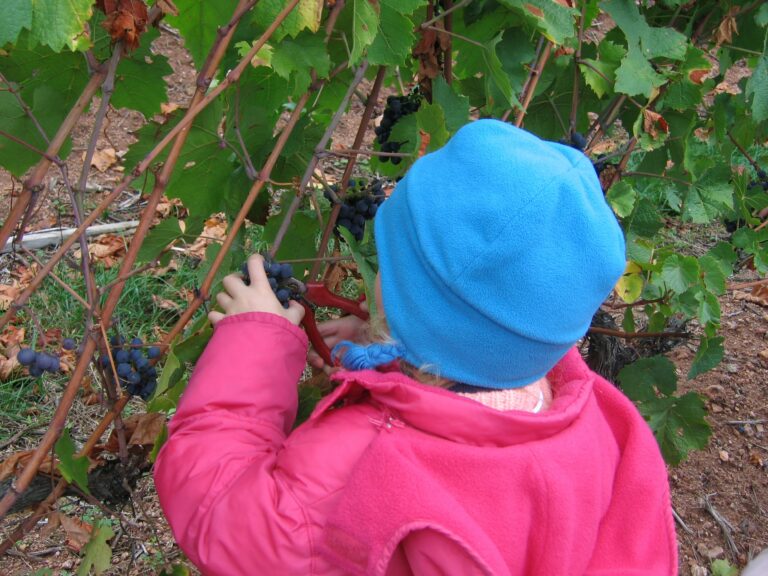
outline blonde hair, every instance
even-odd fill
[[[398,367],[403,374],[423,384],[447,389],[456,384],[454,381],[439,376],[439,368],[433,365],[427,364],[417,367],[401,358],[398,362]],[[369,343],[393,344],[396,341],[390,335],[386,319],[383,315],[376,313],[370,317],[366,334]]]

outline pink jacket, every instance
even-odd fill
[[[291,432],[297,406],[296,384],[305,365],[307,341],[303,331],[274,314],[252,313],[222,319],[198,364],[169,428],[169,436],[155,466],[155,481],[163,508],[181,548],[206,575],[475,575],[677,575],[677,551],[666,470],[654,438],[636,409],[621,393],[586,367],[575,348],[549,374],[554,393],[552,408],[544,414],[497,411],[446,390],[421,385],[399,373],[341,372],[337,389],[318,406],[308,421]]]

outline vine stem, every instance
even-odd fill
[[[288,4],[240,62],[217,87],[207,92],[196,105],[191,105],[182,119],[145,157],[100,203],[75,231],[71,237],[65,240],[46,265],[14,302],[0,319],[0,328],[7,324],[38,287],[48,272],[60,261],[82,232],[95,221],[126,188],[133,180],[145,172],[154,160],[168,145],[171,141],[183,131],[187,131],[195,117],[201,113],[210,102],[227,87],[238,80],[243,71],[250,65],[251,60],[297,4],[300,0],[291,0]],[[141,223],[136,233],[138,238],[149,229],[149,223],[142,227]],[[160,198],[153,195],[148,205],[156,205]],[[225,46],[215,45],[214,49],[224,52]],[[13,213],[4,224],[3,231],[13,218]],[[97,82],[93,93],[99,87]],[[164,187],[166,182],[160,182]],[[131,254],[130,249],[126,257]]]
[[[584,37],[584,31],[586,16],[587,1],[583,0],[579,23],[578,42],[574,57],[574,72],[572,102],[569,123],[569,135],[573,134],[576,129],[576,119],[580,95],[580,79],[579,62],[581,59],[582,48]]]
[[[761,168],[758,163],[754,160],[745,148],[737,141],[733,135],[731,129],[726,132],[728,136],[731,141],[748,161],[757,172],[761,170]]]
[[[286,234],[293,218],[303,199],[312,176],[320,161],[320,154],[324,152],[344,113],[355,90],[362,80],[368,67],[368,63],[364,60],[358,68],[353,79],[327,128],[321,138],[309,163],[302,177],[298,190],[286,212],[269,253],[272,259],[279,249]]]
[[[420,26],[421,29],[426,29],[433,24],[438,21],[450,15],[457,10],[469,4],[472,0],[461,0],[461,1],[451,6],[447,7],[444,11],[429,19],[422,23]]]
[[[49,144],[44,155],[35,167],[31,175],[24,182],[21,193],[0,230],[0,246],[4,246],[27,210],[34,204],[33,199],[41,189],[41,184],[50,167],[53,163],[52,159],[56,158],[64,143],[100,86],[106,74],[105,70],[101,68],[92,76],[75,104],[60,126],[56,134]]]
[[[19,525],[0,545],[0,556],[4,555],[10,548],[37,524],[38,520],[48,512],[53,504],[63,493],[68,483],[63,478],[56,485],[49,496],[36,508],[34,512]],[[97,428],[93,431],[88,440],[77,456],[81,456],[89,454],[95,445],[112,422],[116,415],[120,413],[130,399],[130,396],[123,396],[102,419]],[[16,487],[11,490],[18,489],[18,483]]]
[[[0,502],[0,519],[4,517],[21,492],[25,490],[35,475],[47,451],[52,448],[61,433],[69,411],[96,348],[97,338],[94,336],[87,338],[71,378],[64,391],[54,414],[49,428],[17,480],[14,490],[9,490]],[[112,201],[120,194],[130,180],[126,178],[81,225],[76,233],[67,240],[19,298],[29,298],[45,276],[63,256],[83,229],[90,225]],[[143,238],[150,227],[155,207],[159,201],[167,181],[166,166],[171,171],[182,147],[183,141],[170,152],[177,152],[175,159],[170,153],[161,174],[156,180],[156,187],[151,196],[135,234],[135,238]],[[264,34],[234,70],[239,70],[236,77],[231,74],[216,89],[234,82],[250,63],[251,59],[297,4],[300,0],[292,0],[287,7],[282,10]],[[115,285],[108,295],[101,320],[102,325],[108,325],[124,286],[124,282]],[[218,55],[212,59],[209,71],[212,78],[234,32],[233,26],[227,35],[219,38],[212,48]],[[191,106],[187,113],[174,130],[177,134],[188,131],[192,118],[203,110],[206,98],[202,97],[197,106]],[[121,266],[119,277],[131,269],[140,248],[140,242],[132,242]],[[16,302],[0,320],[0,328],[15,315],[18,307]],[[205,88],[198,85],[194,98],[205,93]],[[155,147],[155,156],[159,153],[162,142]],[[249,3],[245,0],[241,0],[237,8]],[[102,69],[99,78],[103,79],[105,73]],[[143,163],[149,165],[146,158]]]
[[[515,119],[515,126],[521,127],[528,107],[533,97],[537,85],[539,81],[544,67],[551,53],[552,47],[552,43],[547,41],[543,49],[540,57],[535,68],[531,72],[528,85],[525,91],[521,109],[518,112]]]
[[[48,160],[53,164],[57,164],[60,160],[58,158],[50,156],[44,151],[40,150],[32,145],[7,132],[0,130],[0,136],[8,139],[30,150],[40,156]]]
[[[373,113],[373,109],[381,89],[386,71],[386,67],[380,66],[378,71],[361,118],[352,148],[360,150],[370,121]],[[310,271],[309,280],[318,278],[322,264],[321,259],[325,257],[328,243],[340,211],[341,204],[336,204],[332,209],[325,227],[316,256],[319,260],[314,263]],[[356,156],[353,156],[347,164],[341,180],[341,190],[345,191],[356,162]]]
[[[47,145],[50,144],[49,138],[29,106],[28,106],[19,93],[18,90],[14,89],[13,84],[0,71],[0,81],[8,87],[8,91],[13,95],[26,115],[32,121],[43,140]]]
[[[658,332],[654,333],[636,332],[625,332],[599,327],[593,327],[588,328],[588,333],[608,335],[625,339],[629,339],[659,337],[689,337],[690,334],[683,332]]]

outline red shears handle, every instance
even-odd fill
[[[302,324],[314,349],[318,353],[328,366],[332,366],[331,352],[320,333],[316,321],[314,311],[314,306],[332,307],[365,320],[369,318],[368,312],[361,308],[361,302],[342,297],[332,292],[321,282],[311,282],[305,284],[306,290],[300,302],[305,309],[305,315]]]

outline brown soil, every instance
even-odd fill
[[[768,439],[765,432],[768,420],[768,308],[741,298],[739,291],[730,291],[721,300],[726,355],[719,367],[691,382],[684,379],[696,351],[685,344],[674,349],[670,355],[679,368],[681,392],[696,391],[706,398],[712,435],[708,448],[694,453],[680,466],[670,469],[673,505],[680,519],[678,526],[681,575],[705,576],[713,559],[723,558],[738,566],[768,546]],[[118,512],[117,540],[113,542],[113,567],[108,574],[133,575],[158,573],[165,562],[184,561],[159,508],[150,477],[140,482],[132,503]],[[44,535],[41,524],[21,541],[11,555],[0,558],[0,573],[12,575],[30,574],[47,566],[57,574],[72,574],[82,559],[67,544],[66,532],[61,528]],[[195,75],[188,56],[175,36],[164,32],[155,47],[169,57],[176,73],[169,77],[169,102],[185,106],[194,91]],[[110,112],[108,125],[97,149],[114,148],[119,158],[133,140],[129,133],[145,121],[140,115],[122,110]],[[47,196],[43,199],[32,229],[70,223],[69,217],[55,207],[68,204],[61,182],[55,182]],[[68,162],[70,174],[78,174],[93,122],[94,107],[75,130],[73,151]],[[119,161],[102,173],[92,167],[89,183],[109,188],[123,176],[123,168]],[[354,119],[363,110],[359,100],[353,100],[353,111],[340,127],[335,140],[351,144],[357,127]],[[114,219],[126,218],[142,205],[139,194],[128,190],[119,201],[126,209],[112,212]],[[30,431],[0,452],[0,460],[19,450],[34,447],[39,437]],[[7,213],[10,193],[21,185],[0,170],[0,188],[5,192],[0,199],[0,213]],[[93,508],[67,497],[58,506],[74,518],[93,512]],[[0,526],[0,538],[4,538],[25,514],[14,514]],[[80,417],[98,419],[98,410],[81,409]],[[91,201],[94,206],[103,192],[93,191]],[[8,267],[8,261],[2,261],[0,267]],[[740,280],[754,279],[748,274]]]

